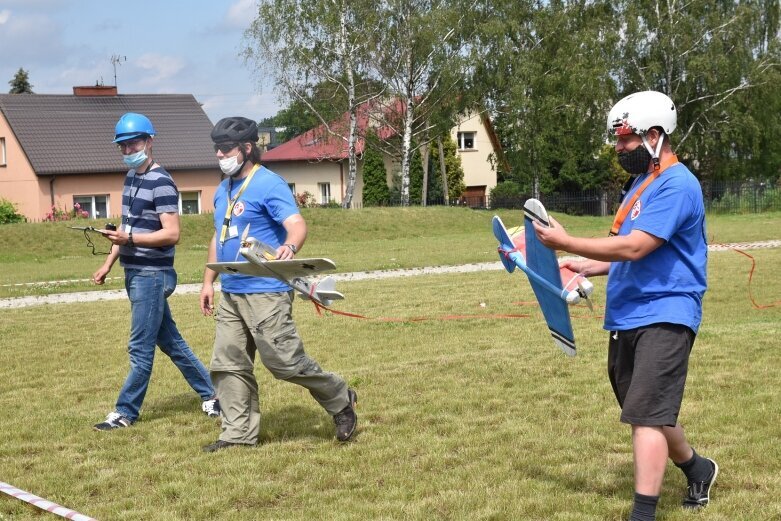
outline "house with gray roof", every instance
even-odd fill
[[[112,142],[116,122],[125,112],[136,112],[148,116],[157,130],[153,147],[153,158],[171,173],[180,191],[180,213],[199,213],[213,211],[213,196],[221,176],[210,138],[212,124],[199,104],[192,95],[170,94],[119,95],[115,87],[96,86],[92,87],[74,87],[74,95],[18,94],[0,94],[0,197],[15,202],[20,213],[33,220],[43,219],[53,208],[69,211],[77,204],[93,218],[113,217],[121,214],[121,193],[127,168],[123,163],[121,154]]]

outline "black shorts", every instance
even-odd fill
[[[683,396],[689,357],[695,338],[695,333],[686,326],[667,323],[658,323],[632,330],[612,332],[609,340],[608,371],[611,384],[622,411],[620,420],[631,425],[650,426],[674,426],[677,422]]]

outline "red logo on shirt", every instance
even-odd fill
[[[631,212],[630,216],[630,220],[634,221],[640,214],[641,210],[641,202],[639,199],[634,205]]]
[[[244,203],[240,201],[235,204],[233,211],[234,216],[238,216],[242,215],[245,209]]]

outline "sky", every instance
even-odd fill
[[[34,92],[40,94],[73,94],[72,86],[115,85],[112,56],[121,57],[116,69],[116,84],[120,94],[157,94],[162,93],[193,94],[213,123],[225,116],[239,115],[258,120],[276,114],[280,106],[271,81],[260,81],[261,76],[238,55],[245,45],[244,32],[255,18],[255,0],[139,0],[120,2],[105,0],[0,0],[0,92],[9,92],[11,80],[20,67],[27,71]]]

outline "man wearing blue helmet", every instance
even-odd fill
[[[131,327],[128,349],[130,360],[130,371],[113,410],[104,421],[94,426],[96,430],[106,431],[130,426],[138,419],[151,375],[156,345],[174,362],[190,385],[202,399],[202,411],[212,418],[220,415],[220,406],[207,370],[180,334],[172,317],[167,300],[176,287],[177,275],[174,269],[174,246],[179,240],[178,190],[170,174],[152,159],[152,146],[155,130],[150,120],[142,114],[125,113],[116,124],[114,142],[122,154],[124,162],[130,169],[125,178],[122,200],[122,227],[115,231],[106,231],[105,236],[114,244],[105,262],[93,275],[93,281],[101,286],[118,258],[124,270],[126,290],[131,303]]]

